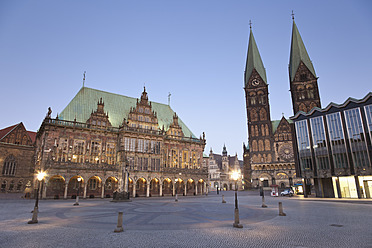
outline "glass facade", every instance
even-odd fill
[[[336,168],[347,168],[349,167],[348,163],[346,146],[345,141],[344,134],[342,126],[341,117],[340,113],[336,113],[332,114],[328,114],[326,117],[327,121],[328,131],[331,147],[332,154],[335,167]]]
[[[308,128],[306,120],[302,121],[295,122],[298,147],[298,153],[300,166],[302,170],[307,169],[312,169],[312,160],[310,144]]]
[[[330,167],[328,152],[326,139],[324,126],[323,121],[323,117],[318,117],[314,118],[311,118],[310,121],[313,144],[313,147],[315,155],[315,159],[317,167],[317,169],[329,169]]]
[[[354,164],[355,168],[367,167],[370,165],[369,158],[368,159],[367,149],[363,127],[359,108],[353,108],[355,109],[346,110],[345,115],[347,130],[349,137],[349,141],[351,149],[352,157]]]
[[[371,142],[372,144],[372,105],[368,105],[366,106],[365,107],[366,118],[367,120],[368,128],[370,136]]]

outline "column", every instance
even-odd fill
[[[68,183],[65,183],[65,188],[64,195],[64,199],[67,199],[68,187]]]
[[[147,186],[146,197],[149,197],[150,191],[150,183],[147,183]]]
[[[161,182],[159,185],[160,189],[159,190],[159,196],[162,196],[163,192],[162,194],[162,189],[163,185]]]
[[[87,187],[87,183],[85,183],[84,186],[84,190],[83,199],[86,199]]]
[[[198,195],[198,183],[196,183],[195,186],[195,195]]]
[[[104,199],[104,192],[105,194],[104,190],[105,192],[105,187],[104,183],[100,183],[102,184],[102,188],[101,186],[102,190],[101,198]]]
[[[187,183],[186,181],[184,188],[184,193],[186,197],[187,195]]]
[[[204,182],[203,185],[203,190],[204,192],[203,193],[207,194],[208,192],[207,191],[206,182]]]
[[[42,198],[46,199],[44,198],[46,198],[46,193],[47,189],[46,185],[46,181],[45,180],[42,182],[43,186],[42,188],[43,188],[42,194]]]
[[[136,185],[137,184],[133,183],[133,196],[131,197],[135,198],[136,196]]]
[[[175,191],[177,190],[175,190],[176,184],[175,182],[173,185],[173,197],[175,195]]]

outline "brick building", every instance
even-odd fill
[[[271,120],[270,111],[268,83],[264,66],[256,43],[251,29],[250,30],[249,42],[244,76],[245,82],[245,91],[247,115],[248,127],[248,145],[243,147],[244,153],[244,176],[248,185],[249,183],[253,187],[277,185],[282,188],[292,186],[297,183],[302,183],[302,179],[298,178],[295,168],[295,159],[293,145],[293,132],[292,121],[283,117],[281,120]],[[294,114],[300,111],[309,111],[315,107],[321,107],[316,74],[312,64],[294,20],[293,21],[291,46],[289,66],[290,89],[292,98],[293,110]]]
[[[0,178],[0,192],[5,193],[31,193],[31,184],[34,174],[34,144],[36,136],[36,132],[27,131],[22,122],[17,124],[0,130],[0,169],[1,173]]]

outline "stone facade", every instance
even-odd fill
[[[0,169],[1,173],[0,178],[0,192],[5,193],[24,193],[26,197],[31,193],[31,183],[33,179],[34,171],[34,141],[36,133],[27,131],[22,122],[13,126],[0,130]]]
[[[211,190],[217,190],[218,187],[220,191],[221,190],[235,190],[235,182],[232,177],[232,172],[237,172],[238,178],[236,186],[238,190],[244,189],[243,178],[243,172],[242,174],[243,166],[243,161],[239,160],[237,155],[233,156],[228,155],[226,148],[224,145],[222,155],[213,153],[212,148],[210,151],[207,164],[208,164],[209,182],[209,186]]]
[[[120,96],[105,92],[89,89],[98,96],[102,95],[98,100],[97,106],[85,122],[55,118],[48,116],[44,120],[37,135],[36,144],[36,168],[47,173],[43,187],[43,196],[49,198],[75,198],[78,192],[84,198],[103,197],[112,197],[115,191],[127,191],[133,197],[141,197],[160,196],[180,194],[187,195],[196,195],[206,193],[207,189],[208,171],[202,167],[204,146],[206,141],[204,135],[198,138],[192,136],[186,137],[183,132],[187,132],[176,113],[170,110],[170,106],[163,106],[159,111],[166,110],[174,115],[164,114],[160,118],[148,98],[146,89],[135,104],[128,107],[128,115],[121,114],[122,124],[119,126],[112,125],[112,119],[118,118],[116,116],[105,109],[105,98],[111,101],[111,109],[113,104],[113,98],[122,104],[119,100],[125,100],[124,96]],[[161,118],[163,125],[159,124]],[[167,117],[168,123],[164,121]]]

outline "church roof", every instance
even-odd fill
[[[20,124],[20,123],[13,125],[0,130],[0,140],[6,136],[8,134]]]
[[[89,118],[92,112],[97,109],[97,103],[101,97],[104,103],[104,111],[108,114],[112,127],[119,127],[122,123],[124,118],[128,119],[128,115],[131,107],[135,107],[137,102],[137,98],[130,97],[113,93],[103,91],[86,87],[82,87],[80,90],[65,108],[59,115],[59,119],[72,121],[76,118],[76,122],[86,122]],[[156,112],[158,121],[159,128],[164,127],[167,131],[173,120],[174,112],[169,105],[155,102],[151,102],[152,106],[152,110]],[[179,117],[178,122],[181,127],[183,132],[186,137],[190,137],[197,138]]]
[[[262,60],[256,43],[251,29],[250,31],[249,42],[247,56],[245,72],[245,84],[247,84],[254,68],[261,77],[267,85],[267,81],[265,69]]]
[[[289,69],[290,81],[292,82],[294,79],[296,73],[301,61],[302,61],[312,74],[316,77],[315,70],[307,52],[306,49],[299,32],[294,20],[293,21],[292,35],[291,48],[290,54]]]
[[[10,126],[0,130],[0,141],[6,136],[9,134],[19,126],[21,125],[27,133],[32,142],[33,143],[34,143],[36,139],[36,134],[38,133],[31,131],[27,131],[24,126],[22,122],[19,123],[11,126]]]
[[[279,125],[281,121],[282,120],[275,120],[271,121],[272,123],[272,131],[274,134]],[[293,123],[294,122],[290,119],[286,119],[289,123]]]

